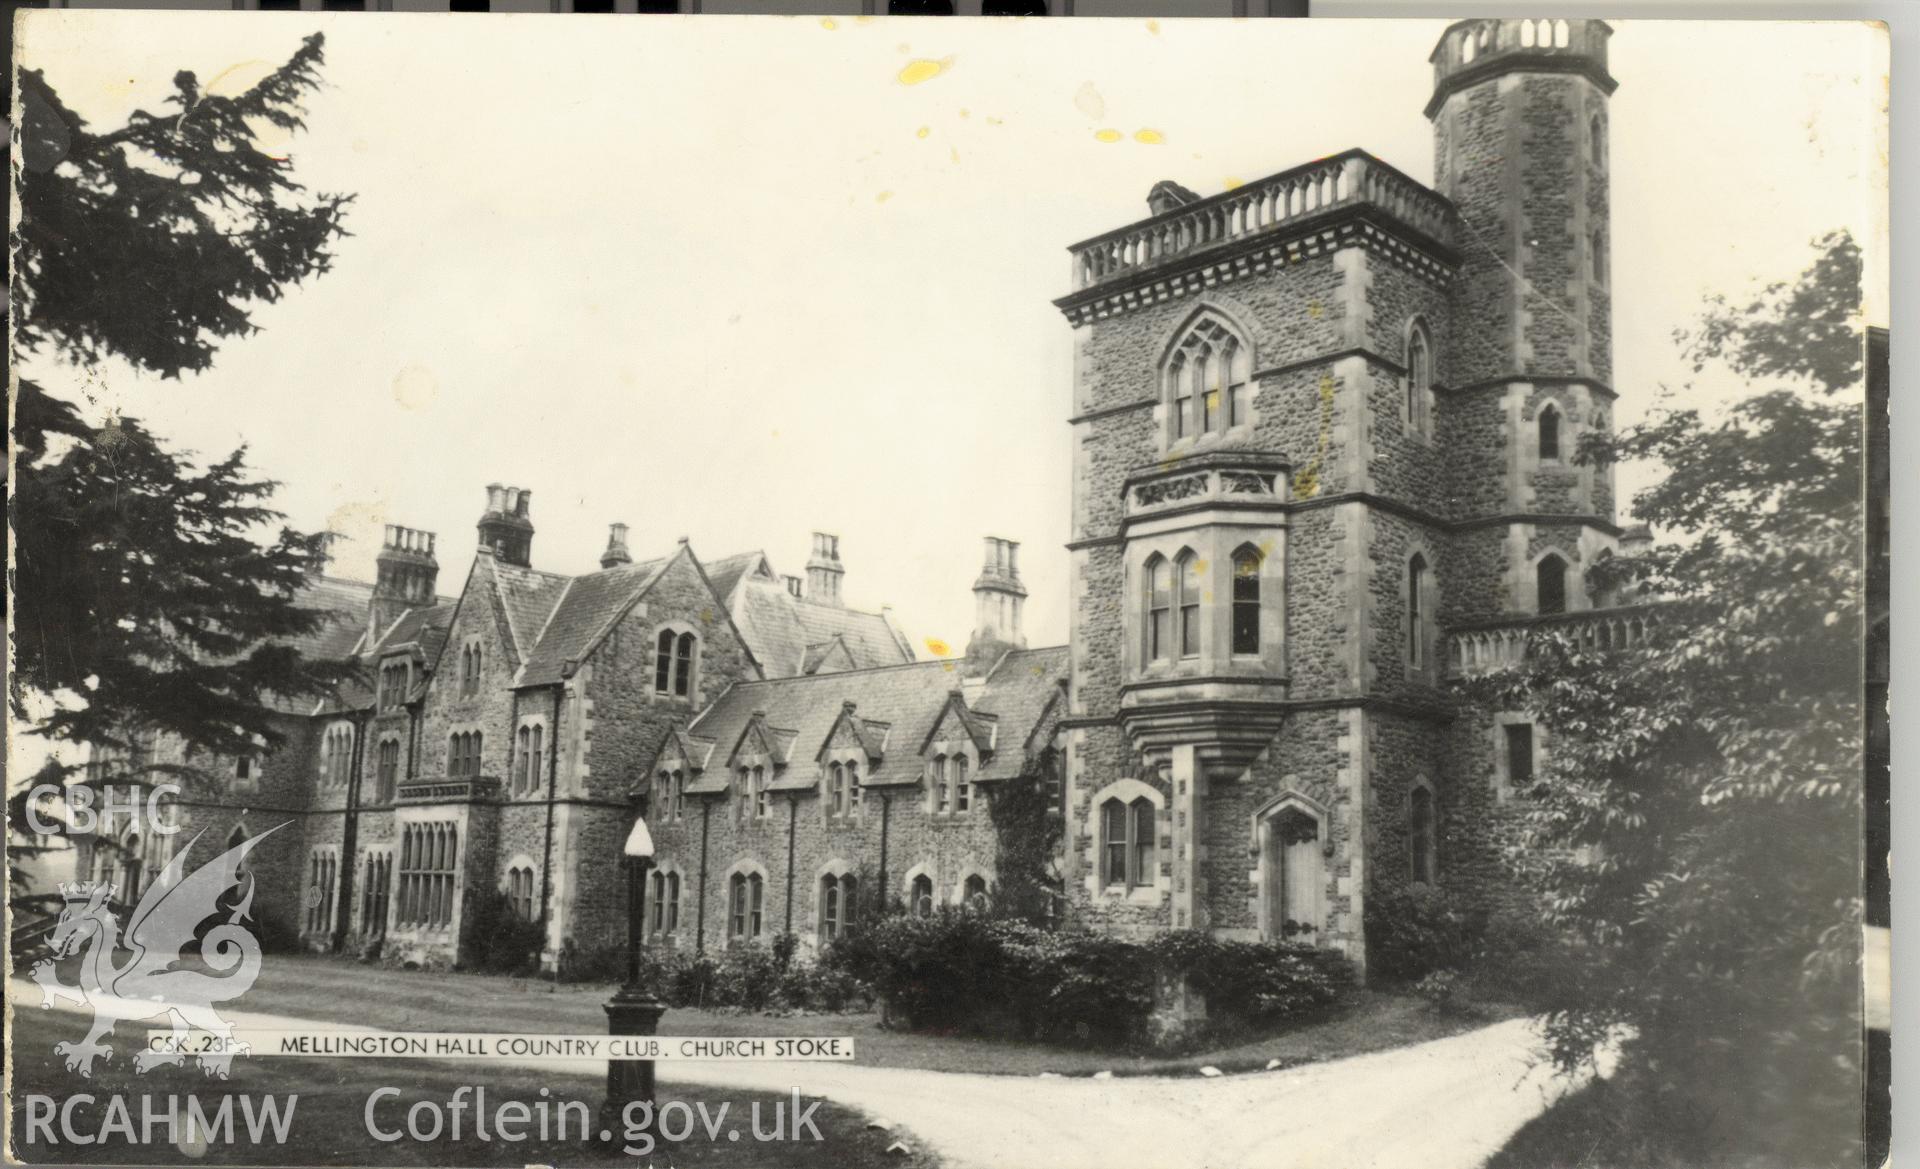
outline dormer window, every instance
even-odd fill
[[[1199,318],[1168,355],[1163,370],[1163,398],[1166,408],[1168,442],[1178,442],[1188,438],[1221,433],[1250,422],[1252,348],[1221,319],[1210,313]]]
[[[969,778],[969,761],[965,755],[956,754],[949,759],[949,769],[948,774],[952,789],[952,808],[957,813],[964,813],[969,810],[971,802],[971,784]]]
[[[661,821],[674,821],[680,819],[683,782],[683,773],[678,770],[661,769],[656,778],[656,801],[655,814]]]

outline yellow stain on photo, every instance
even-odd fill
[[[948,57],[938,60],[923,58],[913,60],[899,70],[896,79],[900,84],[909,86],[918,85],[937,77],[951,67],[954,58]]]

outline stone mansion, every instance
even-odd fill
[[[642,806],[657,849],[645,928],[653,944],[711,949],[794,933],[813,945],[846,928],[860,906],[977,905],[996,888],[995,798],[1011,780],[1045,783],[1065,828],[1056,867],[1061,916],[1079,926],[1132,933],[1190,927],[1239,938],[1289,938],[1342,949],[1362,965],[1368,893],[1417,881],[1489,896],[1503,879],[1495,846],[1512,794],[1530,784],[1548,746],[1525,713],[1471,709],[1444,687],[1450,677],[1514,660],[1542,622],[1611,640],[1643,631],[1643,611],[1605,608],[1583,585],[1585,567],[1641,534],[1617,527],[1611,473],[1573,460],[1581,435],[1611,425],[1607,25],[1597,21],[1485,19],[1451,25],[1431,54],[1434,187],[1356,149],[1204,197],[1170,181],[1152,188],[1146,218],[1072,246],[1072,290],[1054,302],[1073,332],[1070,640],[1063,648],[1027,648],[1017,544],[988,539],[966,655],[919,660],[891,616],[846,607],[837,538],[816,533],[804,578],[783,576],[757,551],[704,562],[687,543],[637,562],[615,524],[598,572],[570,578],[535,568],[529,492],[491,486],[474,554],[453,596],[442,596],[434,535],[390,527],[372,584],[316,579],[308,602],[334,614],[307,652],[364,663],[365,688],[282,714],[287,741],[269,756],[200,763],[223,778],[224,795],[180,797],[173,814],[227,842],[285,823],[252,857],[261,920],[312,947],[347,949],[378,938],[389,955],[458,962],[463,910],[485,889],[546,926],[546,959],[620,942],[627,914],[620,848]],[[107,833],[81,850],[90,872],[138,885],[165,860],[157,844]]]

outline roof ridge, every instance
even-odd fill
[[[875,666],[863,667],[826,674],[797,674],[747,681],[738,684],[742,686],[769,685],[804,680],[844,679],[854,676],[873,674],[889,671],[937,666],[943,663],[950,665],[961,660],[956,658],[933,658]]]

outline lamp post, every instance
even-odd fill
[[[622,852],[628,880],[627,980],[604,1006],[609,1022],[609,1035],[618,1036],[653,1035],[666,1008],[642,981],[640,960],[645,908],[645,878],[653,857],[653,842],[643,815],[637,815]],[[655,1065],[652,1059],[609,1059],[606,1100],[602,1112],[602,1128],[617,1132],[626,1106],[637,1101],[652,1101],[655,1089]]]

